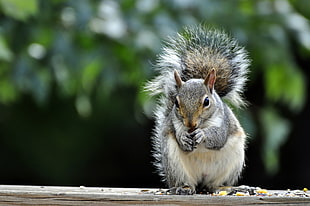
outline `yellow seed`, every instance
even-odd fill
[[[303,188],[303,191],[306,192],[309,190],[307,188]]]
[[[264,189],[263,189],[256,190],[257,193],[262,194],[267,194],[268,192],[268,191]]]
[[[245,196],[247,194],[240,192],[238,192],[234,195],[239,196]]]
[[[227,191],[221,191],[217,194],[221,196],[226,196],[227,195]]]

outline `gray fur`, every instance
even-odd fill
[[[153,95],[160,95],[158,104],[154,114],[155,118],[155,126],[153,139],[153,154],[155,158],[155,165],[159,173],[170,188],[176,188],[174,192],[184,191],[184,186],[189,186],[190,193],[194,192],[197,185],[201,184],[206,188],[210,190],[222,185],[232,185],[237,181],[244,165],[244,150],[246,136],[238,121],[229,107],[222,101],[221,97],[227,99],[234,105],[238,107],[244,104],[241,96],[247,77],[249,60],[244,49],[238,46],[236,42],[221,32],[214,30],[207,30],[201,27],[187,28],[175,38],[171,38],[167,43],[158,59],[156,68],[160,74],[146,85],[146,89]],[[216,70],[216,80],[214,85],[205,85],[210,75],[211,70]],[[202,106],[206,97],[208,98],[209,106]]]

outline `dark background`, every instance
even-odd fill
[[[58,0],[45,1],[35,0],[2,0],[0,6],[0,184],[50,185],[71,186],[146,187],[163,187],[152,165],[150,138],[153,126],[151,112],[154,107],[154,99],[149,99],[142,89],[144,83],[155,75],[151,65],[155,63],[163,40],[181,30],[183,26],[203,23],[224,30],[239,41],[247,49],[252,60],[250,79],[244,96],[249,103],[248,107],[236,112],[248,135],[247,164],[240,184],[259,186],[270,189],[301,189],[310,185],[309,138],[308,132],[310,111],[308,91],[310,47],[310,1],[304,0],[251,1],[185,0],[162,1],[158,0],[91,1],[75,0],[68,1]]]

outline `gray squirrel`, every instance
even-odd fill
[[[160,175],[167,184],[172,194],[193,194],[200,191],[207,191],[212,192],[220,186],[234,185],[238,179],[244,166],[246,139],[246,134],[231,109],[223,100],[228,101],[232,106],[239,107],[245,105],[242,95],[247,78],[249,62],[248,55],[244,48],[240,47],[236,41],[223,32],[215,29],[210,29],[203,26],[186,27],[183,32],[167,40],[162,52],[158,57],[155,67],[159,74],[146,84],[145,89],[153,96],[160,96],[154,113],[155,119],[155,127],[152,139],[153,147],[153,155],[155,159],[155,165]]]

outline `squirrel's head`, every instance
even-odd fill
[[[181,78],[179,74],[175,69],[174,73],[174,77],[176,82],[177,88],[177,94],[174,107],[176,112],[177,117],[182,121],[184,125],[188,128],[188,132],[191,132],[198,128],[203,123],[210,118],[210,117],[214,112],[216,108],[214,105],[216,104],[214,96],[214,86],[216,79],[216,73],[215,69],[212,69],[204,80],[202,79],[191,79],[185,82]]]

